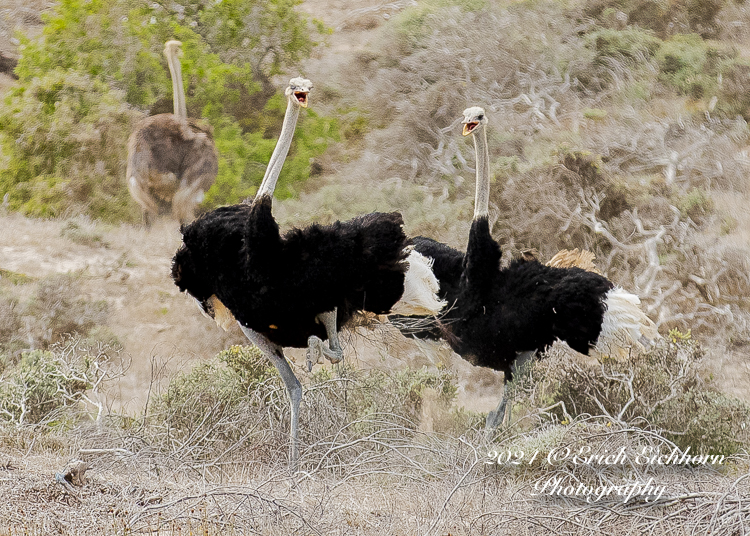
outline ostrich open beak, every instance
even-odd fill
[[[299,91],[294,91],[294,96],[297,100],[301,107],[306,108],[308,105],[308,94],[307,92]]]
[[[467,136],[473,132],[479,125],[479,122],[467,122],[463,124],[463,128],[462,132],[463,136]]]

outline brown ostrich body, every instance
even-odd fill
[[[200,124],[195,120],[187,118],[181,72],[178,56],[182,44],[178,41],[168,41],[164,50],[172,76],[175,114],[159,114],[143,119],[128,140],[127,182],[130,193],[143,209],[144,220],[148,226],[158,214],[167,213],[171,209],[173,216],[183,224],[193,220],[196,207],[202,200],[205,192],[212,186],[218,171],[218,157],[209,127]]]

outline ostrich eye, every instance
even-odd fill
[[[476,118],[480,121],[482,121],[484,119],[484,115],[480,115]]]

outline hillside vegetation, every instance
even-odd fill
[[[322,89],[362,117],[347,149],[359,148],[358,157],[315,191],[290,204],[290,221],[308,213],[310,219],[346,217],[375,206],[402,210],[412,234],[424,234],[464,248],[473,201],[473,146],[458,131],[459,114],[468,105],[483,105],[489,113],[493,184],[493,233],[509,254],[534,247],[545,260],[562,248],[582,247],[596,253],[598,266],[614,281],[638,293],[662,332],[675,328],[714,338],[713,343],[743,346],[747,343],[750,284],[747,235],[748,213],[741,205],[747,197],[750,60],[743,56],[748,11],[744,4],[691,2],[500,2],[427,0],[398,14],[374,42],[358,51],[350,66]],[[367,197],[356,194],[367,183]],[[644,9],[656,10],[646,18]]]
[[[750,523],[750,395],[750,129],[750,4],[731,0],[483,0],[353,1],[351,10],[329,0],[175,0],[61,0],[45,10],[42,29],[20,36],[18,75],[0,104],[0,223],[7,231],[0,241],[0,497],[0,536],[27,534],[494,534],[740,534]],[[505,261],[529,248],[544,262],[563,247],[593,250],[598,268],[612,281],[637,294],[663,337],[652,349],[623,358],[585,358],[556,343],[511,390],[513,423],[487,438],[483,429],[485,413],[500,397],[502,378],[470,366],[442,345],[405,340],[391,325],[373,324],[343,332],[346,365],[295,371],[304,385],[299,474],[288,472],[289,405],[276,370],[236,330],[225,333],[203,317],[169,279],[169,261],[180,240],[176,222],[164,220],[145,231],[124,185],[125,141],[137,119],[171,109],[169,74],[160,49],[170,37],[183,41],[188,114],[211,125],[221,157],[219,176],[203,206],[205,210],[253,195],[278,135],[284,104],[280,91],[291,76],[306,75],[315,85],[281,178],[273,213],[283,227],[334,221],[374,210],[400,210],[409,235],[424,234],[464,250],[474,207],[474,147],[460,132],[461,111],[474,104],[487,109],[492,177],[490,219]],[[555,448],[606,456],[616,452],[686,453],[723,457],[721,464],[550,463],[546,456]],[[588,499],[538,493],[549,479],[595,487],[652,479],[666,488],[662,497]]]

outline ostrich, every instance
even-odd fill
[[[179,57],[182,53],[180,41],[171,40],[166,42],[164,50],[171,74],[173,89],[174,114],[159,114],[143,119],[129,138],[126,177],[130,193],[143,210],[144,221],[149,227],[157,215],[168,210],[171,204],[172,214],[183,224],[193,219],[196,206],[203,200],[204,194],[214,182],[218,172],[218,157],[210,129],[187,117],[184,91]]]
[[[302,393],[300,384],[283,353],[283,347],[308,347],[308,367],[324,356],[333,363],[341,361],[343,354],[337,335],[338,331],[358,310],[382,315],[393,311],[402,314],[437,314],[443,303],[436,299],[437,282],[423,257],[412,250],[402,228],[403,222],[399,213],[373,213],[325,226],[316,224],[282,234],[272,215],[272,195],[292,138],[300,107],[307,107],[311,82],[295,77],[285,91],[288,102],[281,134],[253,203],[222,207],[203,215],[190,224],[182,227],[183,243],[173,258],[172,276],[177,286],[197,300],[202,310],[225,329],[236,320],[246,337],[264,353],[278,370],[291,401],[290,456],[292,468],[296,469],[298,457],[298,415]],[[328,338],[328,348],[322,342],[322,338]]]
[[[506,386],[512,379],[514,371],[557,339],[564,341],[573,349],[587,356],[591,349],[603,353],[639,345],[658,336],[654,324],[640,309],[638,297],[616,286],[602,275],[576,267],[545,266],[536,260],[516,259],[507,268],[500,268],[501,246],[491,237],[488,217],[490,180],[489,173],[489,157],[486,134],[487,116],[481,107],[471,107],[464,111],[463,136],[473,135],[476,158],[475,211],[465,254],[429,238],[414,238],[415,249],[434,261],[433,270],[440,283],[439,297],[447,301],[446,309],[437,326],[420,330],[414,336],[421,338],[445,338],[456,353],[476,365],[487,367],[504,372]],[[504,419],[507,397],[505,391],[498,407],[487,416],[487,428],[490,432]],[[585,263],[589,256],[575,252],[562,253],[554,260],[560,264]]]

